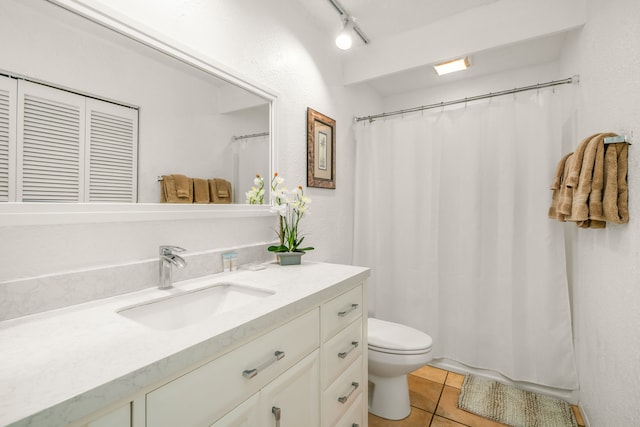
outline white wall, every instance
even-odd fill
[[[350,263],[351,259],[353,211],[353,178],[354,148],[351,127],[352,115],[375,106],[377,99],[367,88],[347,89],[341,83],[340,55],[330,35],[321,32],[286,0],[264,1],[260,0],[203,2],[199,1],[168,2],[124,0],[103,2],[129,16],[232,69],[239,70],[251,80],[267,86],[278,94],[277,127],[276,131],[278,172],[286,179],[290,187],[306,184],[306,108],[310,107],[337,120],[337,190],[307,189],[313,201],[310,216],[304,220],[303,228],[308,236],[306,241],[317,248],[304,257],[310,260]],[[40,226],[0,227],[0,250],[3,254],[3,267],[0,273],[0,281],[157,257],[157,245],[162,244],[177,244],[191,251],[199,251],[275,240],[275,217],[215,220],[181,221]],[[39,7],[46,0],[27,0],[30,6]],[[87,0],[89,4],[100,6],[100,2]]]
[[[640,324],[640,187],[637,182],[640,169],[640,153],[638,147],[640,127],[640,3],[636,0],[588,0],[587,22],[580,34],[572,39],[563,62],[563,68],[569,74],[579,72],[581,79],[576,118],[577,132],[580,138],[599,131],[633,131],[635,142],[629,149],[629,193],[630,223],[625,225],[608,224],[605,230],[571,230],[570,234],[574,240],[571,245],[572,257],[571,269],[576,353],[581,389],[581,406],[591,427],[640,426],[640,334],[637,329]]]

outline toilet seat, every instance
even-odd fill
[[[385,353],[402,355],[421,354],[430,352],[433,340],[430,336],[418,330],[408,326],[373,318],[368,318],[368,346],[369,350]]]

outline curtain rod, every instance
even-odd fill
[[[269,132],[263,132],[261,133],[257,133],[246,135],[236,136],[232,136],[232,140],[234,141],[251,138],[259,137],[264,136],[268,136],[269,134]]]
[[[415,107],[391,112],[361,117],[354,117],[354,123],[367,120],[372,123],[375,119],[408,113],[417,112],[435,108],[440,108],[451,105],[490,98],[505,95],[555,86],[566,84],[579,84],[579,75],[574,75],[574,76],[561,80],[553,81],[515,88],[507,90],[480,95],[449,101]]]

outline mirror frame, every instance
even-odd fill
[[[230,204],[226,205],[198,205],[138,203],[0,203],[0,225],[8,226],[91,223],[166,220],[174,220],[247,217],[272,215],[269,205]],[[142,28],[141,24],[104,7],[100,9],[88,6],[79,0],[46,0],[49,2],[125,36],[220,79],[224,80],[266,99],[270,104],[269,127],[269,159],[270,177],[277,169],[276,130],[277,93],[242,76],[237,72],[180,44],[159,33],[146,28]]]

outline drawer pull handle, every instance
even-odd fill
[[[276,423],[276,427],[280,427],[281,412],[281,408],[280,408],[273,406],[272,409],[272,413],[274,416]]]
[[[352,382],[351,384],[352,388],[349,392],[349,393],[343,396],[340,396],[338,399],[339,402],[343,404],[347,402],[347,401],[353,393],[359,386],[359,383],[357,382]]]
[[[351,346],[352,346],[349,350],[342,352],[338,353],[338,357],[342,359],[345,359],[349,353],[359,346],[359,342],[356,340],[355,340],[351,342]]]
[[[242,374],[245,378],[251,379],[256,376],[259,372],[263,370],[272,364],[280,360],[285,357],[285,352],[281,351],[274,351],[274,357],[265,362],[261,365],[253,369],[244,370]]]
[[[346,310],[338,312],[338,316],[343,317],[347,316],[350,313],[355,310],[359,307],[359,304],[355,303],[354,304],[350,304],[352,305]]]

